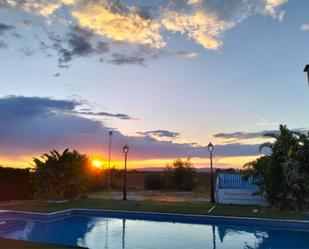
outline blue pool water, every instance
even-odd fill
[[[277,228],[268,228],[249,226],[239,226],[216,224],[196,224],[154,221],[100,217],[93,217],[76,215],[49,221],[10,218],[3,221],[0,225],[0,237],[2,237],[46,243],[70,245],[76,245],[93,249],[174,249],[204,249],[209,248],[216,249],[250,249],[291,248],[295,249],[304,248],[309,248],[309,230],[288,230]]]

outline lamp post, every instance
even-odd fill
[[[208,145],[208,150],[210,154],[210,158],[211,174],[211,203],[214,203],[215,202],[214,197],[214,189],[213,174],[213,164],[212,160],[213,152],[214,147],[212,143],[210,142]]]
[[[308,82],[309,85],[309,64],[307,64],[304,69],[304,72],[307,72]]]
[[[125,165],[124,172],[123,187],[123,200],[127,200],[126,191],[126,182],[127,166],[127,155],[129,151],[129,149],[128,145],[126,145],[123,147],[123,151],[125,155]]]
[[[109,191],[110,189],[110,170],[111,154],[111,148],[112,140],[113,130],[110,130],[109,133],[109,152],[108,167],[108,174],[107,185]]]

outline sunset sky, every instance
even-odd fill
[[[130,168],[161,167],[178,157],[191,157],[196,167],[209,167],[207,145],[211,140],[215,145],[215,167],[239,167],[259,156],[258,145],[266,140],[262,136],[265,132],[276,130],[281,122],[292,129],[307,130],[309,122],[309,90],[306,77],[302,70],[309,61],[309,0],[188,0],[63,0],[0,0],[0,166],[29,167],[32,159],[52,149],[63,150],[67,147],[106,161],[108,153],[108,131],[114,127],[112,158],[113,164],[120,165],[123,157],[122,146],[127,143],[130,147]]]

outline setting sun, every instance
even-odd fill
[[[96,160],[93,160],[91,164],[92,164],[93,167],[101,169],[103,168],[103,162],[99,160],[95,159]]]

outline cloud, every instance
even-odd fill
[[[92,56],[99,55],[109,52],[109,46],[107,42],[96,39],[96,35],[92,32],[88,30],[82,28],[78,26],[72,26],[67,34],[63,36],[47,31],[48,37],[53,44],[49,46],[45,43],[41,41],[40,45],[43,50],[49,49],[53,49],[57,51],[59,56],[58,60],[59,66],[63,66],[74,58],[77,57],[88,57]]]
[[[73,113],[75,114],[91,116],[95,116],[110,117],[118,118],[124,120],[130,120],[135,119],[126,114],[116,113],[116,114],[105,112],[98,112],[82,111],[77,111]]]
[[[3,35],[7,32],[15,29],[15,27],[11,25],[3,24],[5,23],[0,23],[0,35]]]
[[[160,137],[171,138],[175,138],[179,136],[180,134],[181,133],[175,132],[164,130],[152,130],[154,131],[138,132],[138,134],[145,136],[151,136]]]
[[[28,46],[24,46],[20,49],[19,50],[23,55],[28,56],[33,56],[35,53],[36,52],[35,49],[31,48],[33,47]]]
[[[202,0],[189,0],[186,2],[190,5],[194,5],[203,3],[202,2]]]
[[[72,3],[75,1],[65,0],[48,0],[50,1],[42,0],[0,0],[0,7],[1,5],[13,8],[17,8],[22,10],[40,15],[47,17],[51,15],[64,4]]]
[[[92,45],[88,38],[84,36],[72,32],[68,34],[67,41],[69,48],[69,52],[71,57],[76,56],[88,56],[96,52],[95,48]]]
[[[55,100],[48,98],[33,97],[15,96],[7,96],[9,97],[0,98],[0,116],[8,118],[11,120],[22,118],[42,117],[46,114],[52,114],[56,113],[60,111],[73,111],[79,104],[78,102],[67,100]]]
[[[9,97],[0,98],[0,115],[5,116],[9,116],[10,113],[12,117],[28,117],[41,116],[47,114],[55,114],[60,113],[70,115],[87,115],[100,116],[113,117],[127,120],[132,119],[129,115],[125,114],[115,114],[104,112],[93,112],[89,109],[82,108],[81,111],[76,109],[83,107],[83,102],[79,101],[71,100],[56,100],[48,98],[33,97],[15,96],[7,96]]]
[[[60,64],[61,63],[65,62],[65,63],[70,61],[74,56],[78,57],[89,56],[95,53],[96,51],[93,47],[92,45],[86,37],[73,33],[69,33],[68,38],[68,44],[69,48],[67,49],[63,48],[59,51],[61,55],[59,59]]]
[[[300,29],[302,31],[309,31],[309,24],[303,24]]]
[[[0,123],[0,147],[1,155],[12,160],[24,156],[30,157],[39,155],[53,149],[61,150],[67,148],[77,149],[84,153],[102,153],[107,154],[108,150],[107,146],[109,137],[108,133],[110,129],[100,122],[78,115],[74,113],[76,106],[80,106],[80,103],[69,100],[55,100],[47,98],[15,96],[8,96],[10,97],[0,98],[0,112],[1,118],[5,121]],[[128,137],[116,130],[113,137],[113,154],[115,158],[122,158],[123,154],[121,149],[125,143],[130,146],[130,160],[136,160],[185,157],[197,157],[208,158],[208,152],[206,147],[194,144],[180,143],[175,143],[167,141],[159,141],[148,136],[143,137],[139,136],[132,136]],[[230,156],[241,156],[256,155],[258,152],[258,145],[229,144],[215,146],[215,153],[217,157]]]
[[[239,23],[251,16],[257,13],[261,13],[265,15],[269,15],[281,21],[282,21],[285,13],[284,11],[278,11],[282,5],[288,1],[286,0],[263,0],[259,1],[243,0],[222,0],[218,1],[206,0],[181,0],[177,1],[169,1],[167,8],[164,8],[161,22],[163,27],[168,30],[185,35],[192,39],[197,43],[210,50],[216,50],[223,44],[222,37],[225,31],[234,27]]]
[[[92,30],[96,33],[118,42],[124,42],[143,45],[148,45],[154,48],[162,48],[165,44],[163,38],[160,34],[160,24],[153,20],[144,18],[140,13],[140,8],[127,6],[119,1],[104,0],[102,1],[79,1],[79,3],[73,7],[72,15],[76,18],[80,26],[88,28]]]
[[[166,11],[162,20],[163,27],[170,31],[174,32],[178,32],[182,34],[185,34],[207,49],[214,50],[218,49],[222,45],[222,41],[218,40],[218,35],[224,31],[234,26],[234,23],[223,20],[219,20],[217,16],[213,13],[208,12],[204,11],[198,10],[192,13],[181,13],[174,11]]]
[[[90,56],[96,54],[100,54],[105,53],[109,51],[107,43],[101,42],[103,41],[98,42],[96,46],[94,46],[91,42],[90,37],[91,37],[90,33],[78,27],[72,30],[67,36],[67,43],[69,48],[60,50],[60,53],[62,53],[62,57],[60,57],[60,62],[66,62],[70,61],[73,57],[81,57]]]
[[[263,9],[262,10],[263,13],[272,16],[273,18],[277,18],[280,21],[282,21],[285,13],[284,11],[279,11],[278,13],[278,8],[282,5],[288,2],[288,0],[264,0],[265,4]]]
[[[104,54],[108,54],[110,50],[109,42],[98,39],[99,38],[96,34],[89,30],[83,28],[79,26],[74,26],[70,28],[70,32],[62,36],[57,34],[53,32],[46,31],[49,39],[52,43],[52,45],[48,45],[44,42],[40,40],[40,48],[44,51],[48,49],[52,49],[57,51],[58,55],[58,67],[69,67],[68,63],[72,60],[77,57],[87,57],[96,56]],[[100,58],[100,62],[105,61],[112,64],[119,65],[124,65],[128,64],[145,66],[146,60],[152,59],[156,59],[162,56],[162,51],[159,52],[156,50],[144,47],[140,47],[138,51],[134,52],[133,54],[117,53],[113,53],[106,56],[106,60],[104,58]]]
[[[8,46],[5,42],[1,41],[0,42],[0,49],[4,49],[9,47]]]
[[[186,51],[179,51],[177,54],[183,57],[191,59],[198,57],[198,54],[194,52]]]
[[[59,67],[68,67],[68,63],[74,58],[95,56],[107,53],[114,49],[108,57],[101,58],[100,62],[104,61],[118,65],[130,64],[145,65],[145,61],[165,56],[172,53],[163,51],[168,43],[173,40],[168,38],[173,34],[188,38],[208,50],[218,50],[224,43],[224,33],[249,17],[258,14],[268,15],[282,22],[285,12],[281,7],[289,1],[285,0],[180,0],[149,1],[146,5],[134,1],[114,0],[53,0],[49,1],[41,0],[0,0],[0,6],[8,8],[15,8],[43,17],[50,26],[54,23],[61,24],[70,31],[63,37],[58,34],[48,34],[53,43],[49,48],[56,49],[59,56]],[[198,54],[187,52],[181,52],[177,54],[190,59],[195,58]],[[148,47],[151,54],[141,55],[140,47]],[[32,25],[30,21],[24,21],[23,25],[29,29]],[[71,28],[72,25],[78,28]]]
[[[119,0],[52,0],[47,2],[42,0],[21,0],[17,1],[5,0],[0,0],[3,5],[22,9],[29,12],[46,17],[57,16],[57,20],[68,21],[63,19],[63,16],[58,16],[56,12],[66,5],[69,11],[68,12],[75,20],[79,26],[86,28],[99,35],[116,42],[122,42],[131,44],[146,45],[153,48],[159,49],[164,47],[167,43],[163,34],[164,30],[183,34],[191,38],[204,47],[208,49],[218,49],[222,43],[220,37],[223,32],[233,27],[239,22],[256,13],[261,13],[282,20],[284,15],[284,11],[280,11],[281,6],[289,0],[262,0],[258,1],[254,0],[219,0],[215,1],[211,0],[169,0],[153,3],[151,7],[139,6],[138,4],[130,5],[126,2]]]
[[[26,19],[22,20],[21,25],[22,23],[22,25],[25,29],[29,29],[33,27],[34,25],[34,24],[31,20]]]
[[[100,54],[109,52],[110,50],[107,42],[102,41],[98,41],[96,44],[96,50],[97,54]]]
[[[113,55],[112,53],[112,58],[108,60],[108,62],[114,64],[118,65],[131,64],[140,65],[144,65],[146,58],[142,57],[139,55],[127,55],[118,53],[114,53]]]
[[[278,130],[267,130],[269,131],[251,132],[252,133],[245,132],[241,132],[225,133],[221,133],[213,134],[214,139],[215,138],[224,139],[228,141],[232,140],[233,142],[238,141],[250,139],[261,138],[263,138],[264,134],[270,133],[274,133],[277,134],[278,132]]]
[[[61,76],[60,75],[60,73],[56,73],[52,76],[57,77]]]
[[[279,135],[279,130],[263,130],[265,131],[251,132],[239,132],[225,133],[221,133],[213,134],[213,137],[216,138],[221,139],[225,139],[227,143],[228,142],[233,142],[245,140],[250,139],[263,138],[267,138],[267,134],[272,134]],[[301,132],[303,133],[308,131],[309,130],[304,128],[301,128],[297,129],[293,129],[294,131]]]

